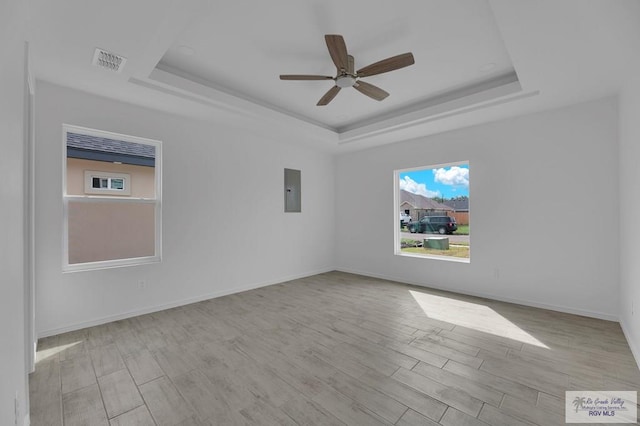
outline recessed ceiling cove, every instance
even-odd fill
[[[453,99],[500,86],[517,82],[517,77],[487,1],[473,0],[370,2],[362,0],[334,1],[271,0],[267,2],[210,2],[178,36],[157,65],[158,69],[309,122],[340,132],[357,128],[377,120],[384,120],[415,112]],[[354,90],[344,90],[326,106],[315,106],[319,99],[337,83],[333,80],[319,81],[281,81],[280,74],[317,75],[336,76],[336,68],[325,43],[325,34],[339,34],[344,37],[357,69],[404,52],[412,52],[416,64],[391,72],[367,77],[367,82],[391,94],[379,102]]]

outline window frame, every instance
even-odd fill
[[[62,192],[63,224],[62,247],[62,272],[68,272],[87,271],[121,267],[134,266],[161,262],[162,258],[162,141],[122,134],[67,124],[62,124]],[[154,204],[155,230],[154,255],[131,258],[69,264],[69,202],[79,202],[130,203]],[[149,145],[155,146],[155,198],[143,198],[127,196],[123,191],[107,189],[101,191],[97,194],[86,193],[87,175],[85,170],[85,195],[67,195],[67,136],[68,132]],[[127,173],[96,172],[100,175],[116,175],[119,179]],[[124,187],[129,189],[130,194],[130,175]]]
[[[393,245],[394,255],[411,258],[449,261],[453,262],[470,264],[471,260],[471,248],[469,248],[469,258],[463,258],[451,256],[444,256],[429,254],[415,254],[402,252],[401,247],[401,231],[398,225],[400,221],[399,217],[400,211],[400,174],[407,172],[422,170],[430,170],[438,168],[446,168],[454,166],[466,165],[470,169],[470,160],[462,160],[453,162],[406,168],[399,169],[395,169],[393,173],[393,206],[394,212],[393,216],[394,220],[393,225],[394,232],[393,234],[394,238]],[[471,193],[469,190],[469,204],[471,204]]]

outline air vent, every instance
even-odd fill
[[[93,59],[92,63],[96,66],[105,68],[112,71],[120,73],[126,62],[126,58],[107,51],[102,49],[96,48]]]

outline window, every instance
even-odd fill
[[[131,195],[130,188],[130,174],[120,173],[113,173],[97,171],[90,171],[86,170],[84,173],[84,191],[86,194],[117,195]]]
[[[469,162],[460,162],[441,165],[436,165],[395,171],[394,214],[395,255],[453,260],[469,263],[470,257]]]
[[[63,125],[64,161],[63,176],[64,238],[63,271],[74,271],[136,265],[161,261],[161,143],[158,141],[68,125]]]

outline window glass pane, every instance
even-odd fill
[[[397,171],[398,181],[398,210],[400,217],[395,226],[400,226],[399,239],[396,243],[400,250],[400,254],[429,257],[440,256],[470,259],[469,204],[469,164],[465,162],[447,166],[428,166],[423,168]]]
[[[103,195],[126,196],[151,199],[155,198],[156,147],[149,144],[139,143],[94,136],[83,135],[78,133],[67,132],[66,187],[66,195],[87,195],[85,188],[103,189],[106,191],[92,194]],[[85,184],[84,171],[92,171],[93,177]],[[131,193],[126,195],[121,193],[108,194],[108,190],[127,191],[131,189]],[[123,175],[129,175],[130,182],[124,182]]]
[[[155,204],[128,202],[81,202],[69,201],[68,210],[68,242],[69,264],[133,258],[151,256],[155,255]]]
[[[64,242],[66,258],[62,268],[66,271],[76,271],[118,266],[126,266],[159,261],[161,256],[161,227],[159,223],[161,203],[161,194],[155,191],[159,188],[161,144],[157,141],[64,125],[66,153],[63,196],[65,208],[66,233]]]
[[[120,190],[124,189],[124,180],[120,178],[113,178],[115,179],[111,179],[111,189]]]

